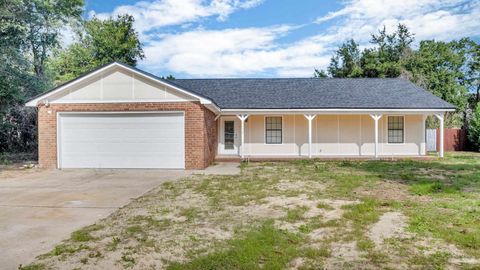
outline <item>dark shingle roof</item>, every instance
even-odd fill
[[[171,83],[210,99],[223,109],[285,109],[346,108],[371,109],[375,108],[388,109],[454,109],[455,107],[405,79],[354,78],[343,79],[335,78],[318,79],[314,78],[281,78],[277,79],[176,79]]]

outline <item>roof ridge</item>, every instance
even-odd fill
[[[284,77],[280,78],[268,77],[247,77],[245,78],[178,78],[168,81],[183,80],[401,80],[410,81],[408,80],[400,77],[394,78],[373,78],[369,77],[351,78],[335,78],[331,77],[323,78],[301,77]]]

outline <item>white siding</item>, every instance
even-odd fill
[[[312,156],[374,156],[374,120],[368,115],[317,115],[312,122]],[[251,115],[245,126],[245,154],[255,156],[308,156],[308,122],[303,115],[283,115],[283,143],[278,145],[265,144],[264,115]],[[425,139],[423,131],[423,115],[405,115],[405,144],[387,144],[387,115],[383,115],[379,122],[379,154],[384,156],[401,155],[423,155],[422,149],[425,145]]]
[[[192,101],[193,99],[177,91],[157,82],[153,82],[131,72],[117,68],[113,69],[113,70],[99,74],[72,87],[67,91],[60,93],[49,98],[50,103],[85,103],[93,102],[97,103],[120,102],[143,102],[141,101],[169,102]]]

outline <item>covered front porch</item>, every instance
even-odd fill
[[[241,111],[233,113],[220,115],[217,119],[218,129],[218,156],[225,158],[232,157],[264,159],[293,158],[310,158],[314,157],[333,158],[349,157],[356,158],[370,158],[420,156],[426,155],[425,129],[425,120],[428,115],[434,115],[440,120],[440,145],[443,145],[443,112],[429,111],[425,112],[413,111],[365,111],[361,112],[317,111],[276,111],[272,110],[267,112]],[[443,157],[443,147],[439,151],[439,155]]]

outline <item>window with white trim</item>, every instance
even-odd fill
[[[388,143],[394,144],[397,143],[404,143],[404,116],[388,116]]]
[[[282,117],[266,117],[265,120],[266,121],[265,126],[265,138],[266,144],[282,144]]]

